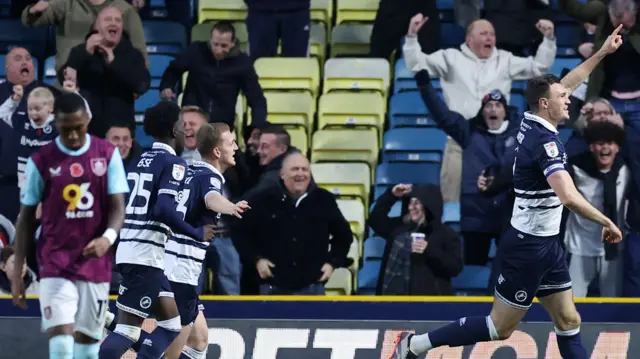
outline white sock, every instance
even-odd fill
[[[429,338],[428,333],[418,335],[414,335],[411,339],[409,349],[413,354],[420,355],[424,353],[433,348]]]
[[[110,326],[113,321],[115,318],[115,314],[109,311],[106,312],[105,321],[105,328]]]

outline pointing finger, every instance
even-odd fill
[[[612,32],[612,36],[614,36],[618,35],[618,33],[622,30],[623,26],[623,24],[621,24]]]

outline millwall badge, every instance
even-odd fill
[[[92,171],[96,176],[100,177],[106,174],[107,170],[107,163],[105,158],[97,158],[95,159],[91,159],[91,167]]]
[[[51,134],[52,130],[52,128],[50,124],[48,124],[42,129],[45,135],[46,134]]]

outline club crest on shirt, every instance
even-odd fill
[[[96,176],[100,177],[104,175],[107,171],[107,163],[105,158],[98,158],[94,159],[91,159],[91,167],[92,171]]]
[[[84,170],[81,164],[76,162],[77,163],[73,163],[70,167],[70,175],[75,178],[81,177],[84,173]]]
[[[48,125],[44,126],[42,130],[43,130],[44,134],[51,134],[52,130],[52,128],[50,124],[46,124]]]
[[[180,165],[174,164],[173,166],[172,175],[175,180],[180,181],[184,178],[185,172],[185,167]]]
[[[559,150],[556,143],[554,142],[548,142],[543,145],[546,153],[549,157],[554,158],[558,156],[559,154]]]

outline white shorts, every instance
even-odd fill
[[[40,282],[40,294],[39,298],[42,317],[42,326],[44,331],[56,326],[74,324],[74,330],[98,340],[102,338],[109,301],[109,295],[110,283],[96,283],[80,281],[75,282],[62,278],[42,278]]]

